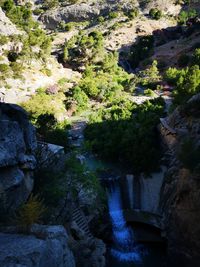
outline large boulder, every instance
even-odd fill
[[[37,145],[35,132],[34,128],[28,120],[26,112],[19,106],[10,104],[0,103],[0,175],[0,192],[1,204],[0,208],[5,210],[7,212],[13,211],[26,200],[32,190],[33,186],[33,170],[35,169],[36,165],[35,153]]]
[[[73,255],[71,251],[68,246],[69,239],[66,231],[63,226],[51,226],[33,225],[31,231],[31,235],[12,234],[0,233],[0,266],[3,267],[68,267],[75,267],[75,263]]]

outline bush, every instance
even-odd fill
[[[189,56],[185,54],[181,55],[178,59],[178,66],[181,67],[185,67],[189,64],[190,60],[190,56]]]
[[[28,101],[24,102],[21,104],[29,114],[30,118],[31,118],[33,123],[36,123],[37,119],[40,115],[49,114],[55,115],[63,112],[65,111],[63,101],[64,97],[63,94],[60,93],[55,96],[56,95],[48,95],[43,92],[37,94],[32,96]]]
[[[36,194],[40,194],[42,197],[45,205],[49,207],[55,207],[57,206],[59,201],[63,199],[63,198],[66,194],[67,188],[63,187],[62,183],[64,179],[64,175],[61,173],[50,171],[47,169],[41,169],[39,170],[38,170],[35,176],[34,193]]]
[[[8,43],[9,42],[9,38],[7,36],[3,35],[0,34],[0,45],[4,45]]]
[[[51,70],[47,68],[44,68],[40,70],[42,73],[49,77],[52,76],[52,71]]]
[[[118,15],[118,12],[110,12],[108,17],[110,18],[108,19],[113,19],[118,17],[119,13]]]
[[[131,46],[129,58],[130,62],[132,66],[133,67],[137,67],[140,61],[141,61],[147,58],[151,55],[153,49],[154,43],[154,37],[151,35],[147,36],[140,37],[137,43]]]
[[[33,14],[36,15],[40,15],[45,11],[43,9],[37,8],[33,10]]]
[[[101,17],[97,17],[99,18],[97,19],[99,23],[103,23],[105,20],[103,16],[99,16]]]
[[[200,66],[200,48],[199,48],[197,49],[196,49],[193,56],[192,62],[195,66],[195,64],[199,66]]]
[[[134,18],[138,17],[139,13],[139,10],[136,8],[135,8],[131,10],[127,13],[127,15],[130,19],[134,19]]]
[[[192,66],[192,67],[184,69],[181,72],[180,70],[178,81],[177,79],[175,91],[173,91],[174,95],[174,102],[177,106],[178,105],[185,102],[186,101],[192,96],[200,92],[200,70],[198,65],[197,65]]]
[[[179,153],[179,158],[182,163],[183,164],[185,168],[187,168],[192,171],[200,164],[200,147],[196,146],[196,145],[192,139],[188,139],[184,141],[181,147],[181,149]]]
[[[181,11],[178,17],[178,21],[181,25],[185,25],[188,19],[193,18],[197,16],[197,11],[195,9],[191,9],[187,11]]]
[[[152,8],[149,12],[150,17],[156,20],[158,20],[162,17],[162,13],[161,10],[160,10],[156,8]]]
[[[31,195],[28,200],[19,210],[17,216],[17,221],[19,225],[24,227],[26,229],[24,230],[29,230],[29,227],[33,224],[39,222],[39,221],[42,217],[45,211],[45,208],[43,204],[43,201],[36,194],[35,196]]]
[[[10,66],[12,70],[15,75],[21,75],[24,69],[23,64],[21,63],[16,62],[12,62],[11,61]]]
[[[10,70],[9,65],[2,63],[4,64],[0,64],[0,72],[2,72],[2,74],[6,74],[9,73]]]
[[[155,97],[156,95],[153,90],[149,89],[145,89],[147,90],[144,90],[144,94],[147,96],[151,97]]]

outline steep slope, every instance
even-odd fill
[[[0,6],[0,34],[5,35],[19,34],[19,32],[15,25],[8,19],[2,10]]]
[[[200,131],[200,118],[199,113],[200,95],[197,95],[192,98],[182,107],[177,108],[167,119],[168,125],[176,131],[176,134],[170,134],[167,128],[161,127],[161,132],[164,142],[167,147],[166,157],[169,157],[169,164],[167,173],[166,173],[161,195],[160,207],[161,211],[164,216],[164,224],[166,228],[166,236],[168,241],[169,261],[170,266],[191,266],[195,267],[199,266],[200,254],[200,243],[199,239],[200,235],[200,226],[199,221],[200,215],[200,211],[199,207],[200,203],[200,174],[199,170],[200,164],[200,149],[199,145]]]

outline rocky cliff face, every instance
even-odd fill
[[[37,225],[33,225],[31,231],[30,235],[13,234],[5,233],[0,233],[0,267],[47,267],[75,267],[75,263],[73,255],[68,246],[69,238],[63,226],[53,226]]]
[[[173,0],[168,0],[145,1],[141,0],[124,0],[116,1],[112,0],[94,1],[90,0],[86,2],[82,1],[79,3],[63,7],[58,8],[51,10],[49,10],[42,15],[40,19],[45,25],[49,29],[54,29],[58,26],[61,21],[66,23],[71,22],[79,22],[88,21],[92,22],[94,20],[99,16],[107,16],[110,12],[115,11],[126,11],[132,10],[135,8],[139,8],[144,13],[148,13],[151,8],[155,7],[161,9],[165,13],[174,14],[178,14],[180,9],[180,5],[175,5]]]
[[[59,23],[63,21],[66,23],[70,22],[74,22],[91,21],[101,15],[108,15],[110,11],[115,11],[120,9],[125,10],[130,10],[134,7],[139,6],[138,2],[136,1],[131,2],[130,0],[125,0],[115,1],[107,0],[105,1],[96,1],[95,3],[92,1],[87,1],[87,3],[80,3],[47,11],[44,15],[41,16],[41,21],[45,24],[47,28],[51,29],[55,29],[59,24]]]
[[[36,147],[37,147],[35,131],[34,127],[31,125],[24,110],[18,106],[4,103],[0,103],[0,187],[1,209],[7,212],[13,211],[21,204],[26,200],[32,190],[33,186],[33,171],[36,165],[36,160],[34,155]]]
[[[191,266],[195,267],[199,266],[200,254],[200,226],[199,222],[200,214],[200,174],[199,170],[200,164],[200,150],[199,146],[200,130],[200,118],[199,113],[200,99],[200,95],[197,95],[190,100],[184,107],[180,107],[173,112],[171,116],[168,117],[167,121],[169,126],[176,130],[176,134],[172,134],[165,128],[161,126],[161,132],[164,142],[167,147],[166,155],[168,158],[169,163],[168,170],[166,173],[164,183],[162,188],[160,205],[161,211],[164,216],[164,224],[166,228],[166,235],[168,242],[169,256],[170,266],[183,266],[187,267]]]

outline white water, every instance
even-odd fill
[[[132,175],[127,175],[126,178],[127,179],[128,191],[129,198],[130,208],[133,209],[134,207],[134,195],[133,188],[134,176]]]
[[[121,199],[121,195],[119,185],[118,187],[117,185],[113,187],[109,193],[108,200],[109,212],[111,219],[113,231],[113,237],[115,245],[115,247],[111,249],[111,253],[113,257],[117,258],[118,260],[123,261],[141,262],[141,254],[139,250],[140,248],[135,244],[134,239],[134,234],[133,230],[129,227],[127,226],[123,213]]]

